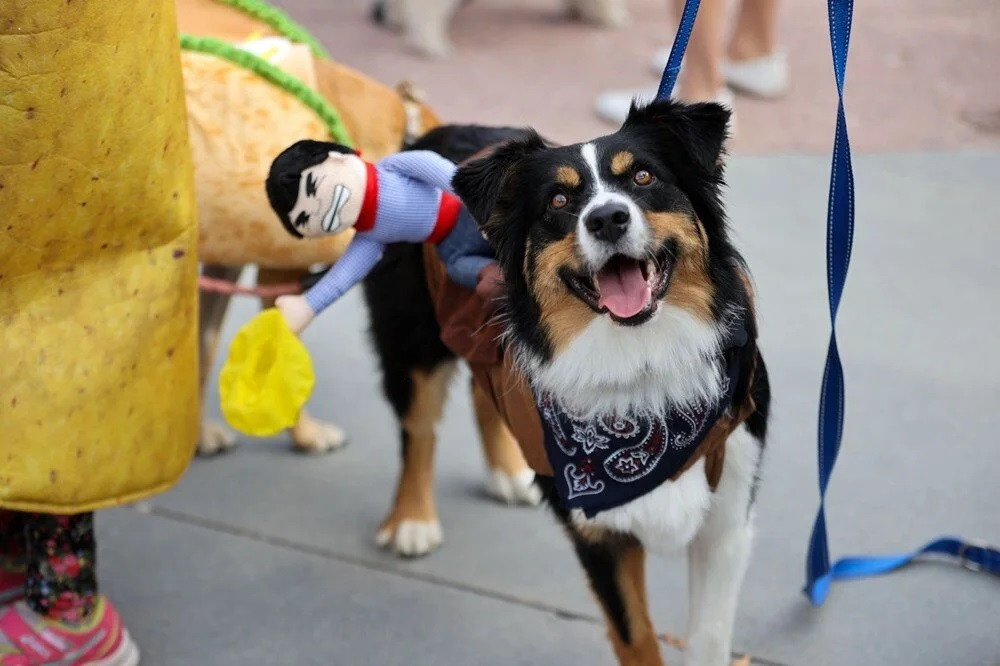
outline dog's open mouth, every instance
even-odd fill
[[[637,325],[645,322],[655,313],[660,300],[666,292],[673,266],[672,254],[665,249],[653,260],[640,260],[622,255],[615,255],[596,273],[586,275],[566,270],[562,272],[563,279],[574,294],[599,314],[607,313],[616,322],[627,325]]]

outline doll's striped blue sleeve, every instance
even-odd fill
[[[424,150],[414,150],[396,153],[385,158],[378,163],[379,168],[394,172],[417,180],[444,191],[453,193],[451,181],[457,168],[453,162],[432,151]]]
[[[385,245],[362,234],[356,234],[341,257],[329,270],[305,295],[306,301],[317,315],[367,275],[378,262],[384,251]]]

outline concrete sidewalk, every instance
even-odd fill
[[[568,543],[545,509],[508,509],[483,497],[484,472],[463,380],[457,382],[441,432],[438,462],[438,498],[446,538],[442,548],[427,558],[406,562],[375,548],[374,532],[389,504],[398,463],[396,424],[378,391],[378,374],[364,335],[367,320],[358,293],[352,293],[315,324],[305,335],[319,375],[313,413],[344,425],[353,444],[335,455],[315,459],[292,454],[284,440],[247,441],[227,456],[196,461],[177,489],[148,503],[99,515],[100,572],[104,589],[118,604],[149,666],[205,664],[442,665],[592,665],[612,663],[598,615]],[[828,518],[834,555],[903,551],[943,532],[1000,543],[998,424],[1000,285],[992,250],[1000,240],[996,212],[1000,206],[1000,154],[995,152],[872,155],[856,159],[859,228],[839,329],[847,376],[848,408],[844,448],[829,498]],[[736,647],[760,663],[793,666],[1000,666],[1000,579],[943,563],[925,563],[883,578],[837,585],[824,608],[812,609],[801,594],[804,551],[815,508],[815,417],[827,331],[823,247],[829,157],[735,157],[730,170],[730,214],[759,286],[763,348],[774,376],[774,417],[759,505],[758,538],[738,617]],[[651,599],[658,629],[683,635],[686,599],[683,560],[654,560],[650,573]],[[254,303],[241,298],[231,312],[223,343],[254,313]],[[213,386],[207,410],[219,413]]]

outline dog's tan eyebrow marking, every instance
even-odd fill
[[[634,162],[634,155],[628,151],[620,151],[614,155],[611,161],[611,170],[614,175],[621,175],[630,169]]]
[[[566,165],[562,165],[557,169],[556,176],[556,182],[567,187],[574,188],[579,186],[581,182],[581,178],[578,171],[574,168]]]

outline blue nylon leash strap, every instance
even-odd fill
[[[843,371],[836,341],[836,319],[848,271],[853,241],[855,208],[854,181],[843,97],[853,12],[853,0],[828,0],[828,15],[834,73],[838,96],[838,105],[828,202],[826,259],[831,330],[820,398],[818,426],[818,459],[820,504],[810,540],[806,563],[806,581],[805,592],[813,604],[821,605],[827,597],[831,583],[837,580],[865,577],[894,571],[924,554],[952,555],[968,568],[1000,575],[1000,550],[983,545],[967,543],[953,537],[940,538],[911,553],[889,556],[852,557],[839,560],[831,566],[825,518],[825,496],[841,443],[845,410],[845,389]]]
[[[935,554],[953,556],[966,568],[1000,575],[1000,550],[983,544],[971,543],[952,537],[940,538],[911,553],[889,556],[847,557],[830,564],[824,506],[826,490],[838,455],[843,429],[845,406],[844,376],[836,341],[836,319],[848,271],[853,241],[855,204],[853,172],[843,99],[847,60],[853,16],[853,0],[828,0],[828,14],[834,72],[838,95],[838,105],[828,204],[827,227],[827,281],[831,330],[821,392],[818,425],[818,457],[820,504],[810,540],[806,564],[806,594],[814,605],[821,605],[828,595],[830,584],[836,580],[858,578],[891,572],[922,556]],[[686,0],[681,19],[658,90],[657,100],[669,99],[679,74],[683,57],[695,23],[700,0]]]
[[[682,62],[694,25],[700,3],[700,0],[686,0],[680,21],[659,86],[656,98],[660,100],[669,100],[679,74]]]

